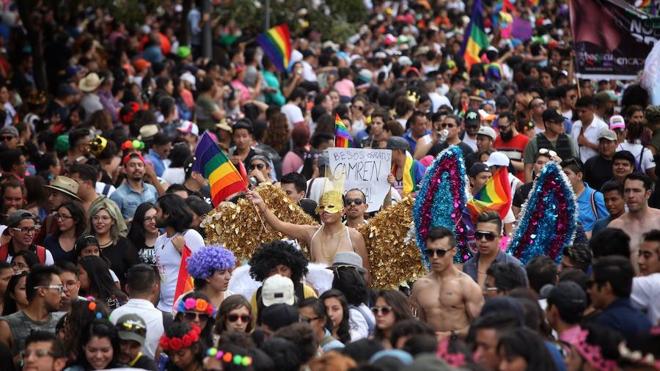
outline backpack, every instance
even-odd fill
[[[40,264],[45,264],[46,258],[46,250],[43,246],[35,245],[35,252],[38,258]],[[0,246],[0,261],[6,261],[7,258],[9,254],[9,244],[5,244],[5,245]]]
[[[363,308],[359,306],[351,305],[349,305],[349,309],[354,309],[358,311],[360,313],[367,323],[369,336],[373,335],[375,332],[375,324],[371,319],[371,317],[367,314],[369,313],[365,313]]]

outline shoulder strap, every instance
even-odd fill
[[[5,262],[8,256],[8,252],[9,248],[8,244],[5,244],[0,246],[0,262]]]
[[[369,335],[373,334],[375,329],[375,323],[372,321],[370,316],[368,316],[360,306],[350,305],[349,304],[349,308],[351,308],[355,309],[360,312],[360,313],[365,320],[367,322]]]
[[[36,251],[40,264],[45,264],[46,258],[46,250],[44,247],[37,245],[36,247]]]
[[[312,187],[314,183],[318,178],[315,178],[310,181],[306,191],[306,197],[309,197],[312,189]]]
[[[590,196],[590,202],[592,210],[593,213],[596,218],[596,220],[598,220],[600,219],[597,206],[596,207],[595,197],[596,191],[593,191]]]

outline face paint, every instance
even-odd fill
[[[336,213],[340,212],[343,208],[343,201],[342,194],[337,191],[327,191],[322,195],[317,208],[316,211],[319,214],[324,211],[330,213]]]

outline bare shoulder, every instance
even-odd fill
[[[467,274],[461,271],[459,271],[459,275],[460,281],[462,285],[465,289],[480,289],[479,285]]]
[[[433,286],[436,284],[435,280],[434,280],[427,275],[418,279],[413,285],[413,290],[417,291],[420,290]]]
[[[361,233],[356,229],[352,227],[347,227],[350,235],[351,239],[359,239],[363,240],[364,239]]]
[[[622,227],[625,225],[625,221],[627,218],[627,214],[624,214],[619,217],[611,221],[608,225],[608,227]]]

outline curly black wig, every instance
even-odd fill
[[[278,265],[283,265],[291,269],[292,273],[291,280],[294,282],[300,282],[302,278],[308,271],[307,265],[308,261],[302,252],[294,247],[291,243],[283,241],[275,241],[262,245],[253,255],[249,262],[250,266],[250,274],[253,279],[263,282]]]

